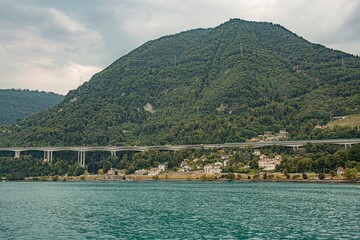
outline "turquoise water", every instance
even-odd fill
[[[199,239],[360,239],[360,189],[358,185],[305,184],[278,183],[194,182],[59,182],[16,183],[12,182],[0,183],[0,239]]]

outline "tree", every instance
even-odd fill
[[[258,161],[255,159],[254,159],[250,161],[249,164],[250,168],[253,169],[258,169],[259,167]]]
[[[99,164],[95,162],[90,162],[87,167],[88,172],[92,174],[94,174],[98,173],[99,169]]]
[[[357,169],[355,168],[346,168],[344,171],[344,172],[343,176],[350,180],[353,180],[357,178]]]
[[[287,179],[290,179],[291,176],[290,175],[286,169],[285,169],[283,173]]]
[[[320,180],[324,180],[325,178],[325,174],[324,173],[320,173],[319,172],[318,177]]]
[[[74,174],[75,176],[79,176],[83,174],[84,174],[85,170],[83,167],[79,166],[78,165],[75,169]]]
[[[349,160],[353,160],[354,161],[360,162],[360,146],[358,145],[354,145],[356,146],[352,146],[349,150],[348,154]]]
[[[132,174],[136,171],[136,167],[132,164],[130,164],[125,171],[125,174],[128,175]]]
[[[337,175],[335,171],[333,169],[331,172],[330,170],[331,179],[332,179]]]
[[[23,173],[16,172],[14,173],[13,173],[6,175],[6,179],[11,181],[15,181],[24,180],[25,176]]]
[[[232,172],[228,172],[230,173],[227,173],[225,177],[226,177],[226,179],[230,180],[234,180],[235,178],[235,174]]]

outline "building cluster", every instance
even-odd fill
[[[204,166],[204,173],[207,174],[220,174],[222,173],[222,169],[224,165],[224,164],[220,162],[216,162],[213,164],[208,164]]]
[[[203,156],[192,159],[184,159],[180,164],[178,170],[179,174],[184,174],[199,171],[205,174],[218,175],[223,173],[224,168],[232,167],[249,168],[249,166],[242,163],[239,165],[231,165],[232,160],[237,152],[235,151],[231,152],[225,152],[222,148],[216,153],[211,153],[211,155],[216,154],[213,162],[208,160],[208,156],[203,155]],[[266,171],[271,171],[275,170],[276,166],[280,164],[282,160],[282,155],[276,155],[271,157],[261,153],[259,149],[255,149],[253,152],[254,157],[257,157],[258,161],[259,169]],[[139,175],[155,176],[163,173],[168,170],[168,164],[167,163],[163,164],[160,164],[156,167],[148,169],[142,169],[134,171],[134,175]],[[107,174],[111,174],[110,172]]]
[[[160,174],[164,172],[168,169],[168,163],[163,163],[165,164],[159,164],[157,168],[145,169],[136,170],[134,174],[137,175],[142,175],[155,176]]]
[[[284,140],[288,139],[288,132],[285,130],[281,130],[277,133],[275,133],[271,131],[265,131],[263,135],[258,135],[258,137],[254,137],[249,140],[255,142],[260,141],[277,141]]]
[[[273,157],[270,157],[264,154],[261,154],[260,150],[259,149],[255,149],[253,155],[260,157],[258,162],[259,168],[265,171],[271,171],[275,170],[276,166],[280,164],[282,160],[282,156],[278,154]]]
[[[231,165],[231,159],[232,155],[226,155],[223,150],[219,150],[220,155],[217,157],[217,161],[213,163],[209,163],[206,156],[202,156],[198,158],[194,158],[193,160],[188,159],[184,159],[181,163],[178,170],[179,174],[180,173],[203,172],[205,174],[214,175],[218,175],[222,173],[224,168],[230,167],[234,167],[236,165]],[[275,167],[280,164],[282,160],[282,156],[278,154],[273,156],[269,156],[261,153],[260,149],[254,149],[253,153],[252,153],[255,158],[258,159],[258,165],[260,170],[267,171],[273,171],[277,168]],[[144,169],[136,170],[134,174],[139,176],[142,175],[155,176],[163,173],[168,170],[168,162],[163,164],[159,164],[158,167],[148,169]],[[119,175],[120,170],[117,170],[112,168],[107,171],[107,175],[112,176]],[[344,170],[342,166],[337,167],[337,175],[341,175],[344,174]],[[249,168],[249,164],[241,166],[245,169]]]

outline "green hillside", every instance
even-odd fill
[[[63,100],[64,96],[53,93],[47,92],[43,92],[26,90],[4,89],[0,89],[0,125],[15,123],[17,120],[26,118],[51,107]]]
[[[235,142],[242,141],[267,131],[288,130],[292,138],[359,137],[360,133],[357,129],[341,129],[329,130],[313,129],[317,125],[325,125],[334,116],[360,113],[360,58],[316,44],[311,43],[282,27],[271,23],[251,22],[233,19],[215,28],[192,30],[150,41],[119,59],[76,90],[70,92],[61,103],[50,110],[38,114],[19,123],[17,127],[2,128],[0,140],[0,145],[71,145],[174,144]]]
[[[356,128],[360,128],[360,114],[353,114],[355,115],[351,115],[345,116],[335,117],[335,119],[324,126],[322,127],[329,128],[333,128],[339,126]]]

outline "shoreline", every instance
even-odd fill
[[[231,180],[222,178],[220,179],[204,180],[195,178],[193,179],[166,178],[153,179],[151,178],[128,178],[124,179],[120,178],[88,178],[82,179],[79,177],[74,177],[63,179],[62,177],[55,181],[51,176],[49,177],[35,179],[13,180],[4,180],[0,182],[209,182],[223,182],[246,183],[296,183],[309,183],[313,184],[317,183],[324,184],[353,184],[360,185],[360,179],[356,180],[334,179],[333,180],[329,179],[322,180],[316,179],[310,179],[305,180],[303,179],[299,180],[287,179],[278,180],[248,179],[237,179]]]

